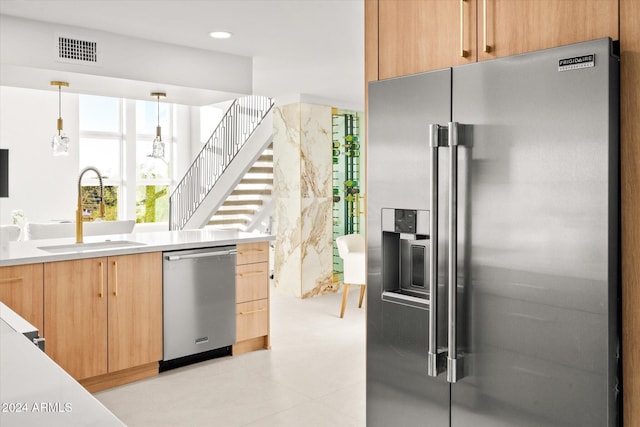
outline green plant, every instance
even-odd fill
[[[136,222],[140,223],[159,222],[168,221],[168,197],[169,187],[166,185],[146,185],[137,187],[136,208]]]
[[[83,208],[91,212],[89,216],[92,221],[99,217],[99,201],[100,191],[99,186],[81,186],[81,197]],[[109,221],[118,220],[118,186],[104,186],[105,215],[103,219]]]

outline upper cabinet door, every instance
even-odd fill
[[[384,79],[463,64],[477,61],[476,40],[476,0],[378,0],[378,54],[379,58],[378,79]]]
[[[378,70],[379,66],[378,61],[378,41],[379,37],[378,32],[378,0],[364,0],[365,37],[365,98],[367,95],[367,83],[369,82],[378,80]]]
[[[618,0],[477,0],[478,16],[478,60],[485,60],[548,48],[605,37],[618,38]]]

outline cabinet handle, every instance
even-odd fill
[[[113,295],[117,297],[118,295],[118,280],[117,265],[117,261],[115,261],[113,262],[114,280],[114,290]]]
[[[483,46],[484,46],[483,50],[485,53],[489,53],[491,51],[491,47],[487,44],[487,0],[483,0]]]
[[[464,1],[466,0],[460,0],[460,57],[464,57],[463,58],[467,56],[468,52],[464,50]]]
[[[17,276],[19,277],[15,277],[0,279],[0,284],[2,283],[21,282],[23,281],[23,276]]]
[[[100,272],[100,285],[99,298],[101,298],[103,297],[104,289],[104,266],[103,262],[99,262]]]
[[[261,253],[266,251],[263,249],[246,249],[239,252],[237,253],[240,255],[242,255],[254,253]]]
[[[253,271],[242,273],[238,273],[238,276],[243,277],[248,276],[252,276],[261,275],[265,273],[266,272],[261,270],[259,271]]]
[[[262,308],[260,309],[254,310],[246,312],[241,312],[238,314],[243,315],[253,314],[255,313],[262,312],[266,311],[266,308]]]

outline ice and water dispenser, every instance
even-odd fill
[[[382,254],[383,262],[382,299],[388,301],[427,309],[429,304],[429,282],[430,278],[429,265],[430,250],[429,221],[429,210],[398,209],[384,208],[382,212]]]

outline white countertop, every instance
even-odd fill
[[[257,233],[251,233],[228,230],[195,229],[193,230],[148,232],[100,236],[87,236],[83,239],[85,243],[92,243],[110,241],[114,242],[121,241],[135,242],[140,244],[120,247],[94,248],[80,244],[74,246],[75,238],[50,239],[8,242],[1,242],[0,251],[0,267],[6,266],[77,259],[151,252],[203,248],[228,245],[275,240],[275,236]],[[40,248],[61,245],[74,245],[67,250],[53,253]]]
[[[5,322],[4,317],[10,318],[11,310],[4,306],[0,312],[0,426],[69,426],[73,425],[94,426],[124,426],[124,424],[101,403],[35,345]]]

